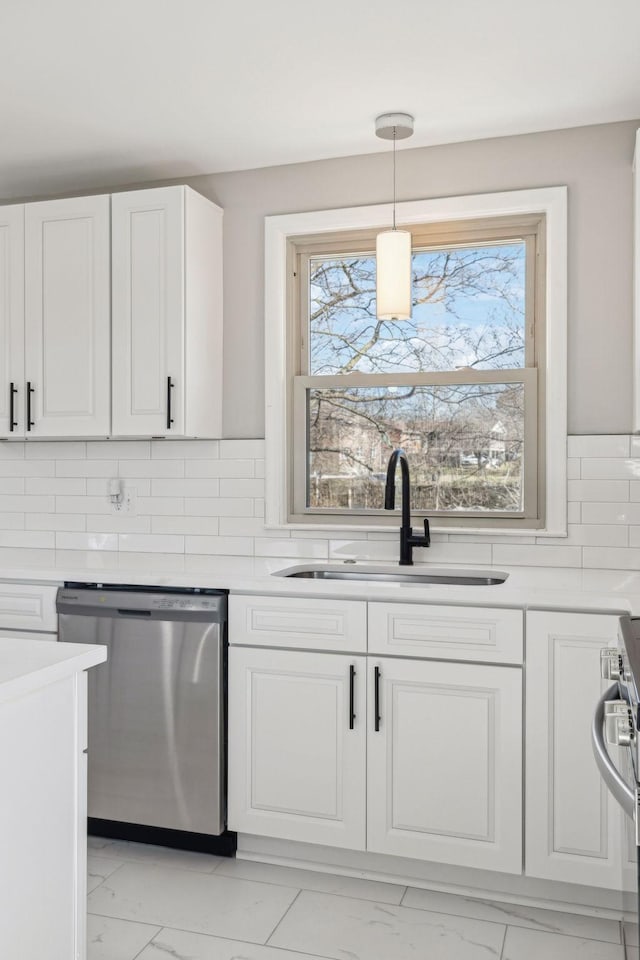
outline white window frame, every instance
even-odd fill
[[[410,225],[522,215],[544,214],[546,223],[546,278],[545,366],[541,374],[545,379],[545,523],[543,528],[474,526],[472,519],[466,527],[438,527],[435,519],[433,530],[449,533],[476,533],[504,536],[530,534],[537,536],[564,536],[567,532],[566,459],[567,418],[567,186],[559,186],[497,193],[413,201],[396,204],[398,225]],[[288,268],[288,244],[297,238],[346,231],[388,228],[391,216],[391,204],[374,205],[265,217],[265,526],[274,529],[301,529],[322,531],[389,530],[388,526],[346,520],[337,525],[315,515],[304,523],[289,523],[291,473],[287,443],[289,415],[288,352],[288,299],[291,295],[291,279]]]

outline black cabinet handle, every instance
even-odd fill
[[[169,430],[174,422],[172,415],[172,392],[174,385],[170,376],[167,376],[167,419],[166,426],[168,430]]]
[[[14,397],[19,392],[12,381],[10,384],[10,393],[9,416],[9,429],[11,433],[18,425],[17,421],[14,418],[15,414],[14,405]]]
[[[353,731],[356,717],[354,700],[355,694],[355,679],[356,673],[355,666],[352,664],[349,669],[350,678],[349,683],[350,683],[349,696],[349,729]]]
[[[375,717],[374,728],[377,733],[380,729],[380,723],[381,719],[380,710],[380,701],[379,690],[381,673],[380,668],[376,666],[374,669],[374,709]]]
[[[31,418],[31,397],[35,392],[35,388],[32,387],[31,382],[27,382],[26,399],[26,428],[28,432],[36,424]]]

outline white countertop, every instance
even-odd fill
[[[0,567],[0,580],[36,582],[59,584],[66,580],[103,583],[216,588],[238,593],[266,593],[280,595],[317,597],[328,596],[358,599],[522,607],[640,613],[640,572],[565,568],[525,567],[499,567],[510,575],[504,584],[491,586],[419,585],[383,582],[321,581],[285,578],[273,575],[276,571],[304,566],[327,566],[317,561],[304,561],[288,558],[269,559],[228,556],[210,557],[162,554],[155,555],[105,554],[98,551],[74,551],[72,559],[65,550],[52,566],[34,558],[33,562],[18,568]],[[454,571],[461,566],[421,563],[410,569],[427,571],[434,567]],[[360,567],[389,566],[368,561],[347,564],[350,570]],[[494,567],[474,565],[474,569],[490,572]],[[347,566],[342,561],[331,564],[340,568]]]
[[[9,635],[0,637],[0,702],[19,697],[95,665],[106,660],[106,648],[102,646],[70,643],[62,643],[13,637]]]

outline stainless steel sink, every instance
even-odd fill
[[[321,580],[370,581],[392,582],[417,585],[434,584],[468,586],[481,586],[500,585],[506,581],[508,574],[500,571],[454,570],[437,569],[426,572],[407,570],[402,570],[397,567],[358,567],[346,564],[342,567],[336,566],[319,566],[295,567],[280,571],[274,575],[290,578]]]

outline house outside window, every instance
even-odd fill
[[[413,236],[413,312],[409,321],[377,321],[375,299],[375,237],[379,224],[358,229],[358,221],[379,217],[381,208],[361,208],[267,219],[267,262],[286,270],[286,282],[277,299],[275,278],[267,273],[268,421],[267,521],[275,525],[381,527],[398,520],[382,511],[386,464],[393,448],[403,446],[411,463],[413,516],[429,516],[435,529],[562,531],[564,498],[554,486],[564,482],[566,424],[563,419],[566,388],[564,370],[553,364],[548,345],[565,343],[564,188],[402,205]],[[274,391],[274,347],[278,341],[284,347],[282,391]],[[274,496],[269,484],[275,480],[286,489]],[[556,412],[555,423],[548,418],[552,396]],[[483,207],[481,216],[462,216]],[[325,229],[332,218],[341,228]],[[274,432],[276,409],[282,418]],[[317,233],[303,230],[314,223]]]

